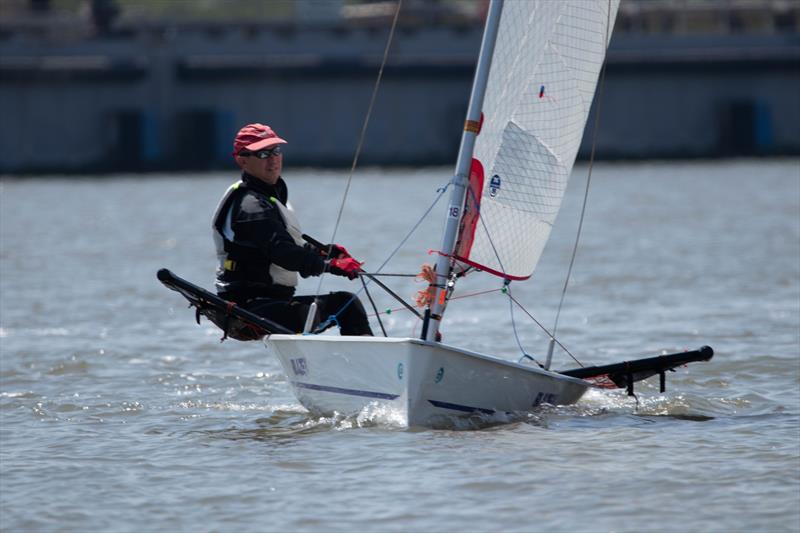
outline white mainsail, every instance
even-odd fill
[[[455,254],[478,268],[511,279],[526,279],[532,274],[542,252],[559,209],[581,140],[620,0],[505,0],[483,105],[483,123],[476,141],[464,215]]]

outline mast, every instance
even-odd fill
[[[442,254],[438,257],[436,267],[436,280],[433,286],[435,290],[433,299],[426,313],[422,336],[424,340],[435,341],[446,305],[449,279],[451,274],[451,256],[455,248],[459,224],[462,216],[475,142],[478,133],[484,97],[501,16],[504,0],[491,0],[477,66],[454,176],[441,248]]]

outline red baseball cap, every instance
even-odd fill
[[[269,126],[258,123],[253,123],[245,126],[240,129],[235,138],[233,146],[233,156],[238,155],[242,150],[253,151],[257,151],[278,144],[286,144],[287,141],[279,137]]]

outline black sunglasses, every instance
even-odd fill
[[[280,146],[275,146],[268,149],[261,150],[256,152],[240,152],[239,155],[243,157],[248,157],[252,156],[262,160],[270,157],[279,155],[281,154],[281,150]]]

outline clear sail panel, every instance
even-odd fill
[[[478,268],[512,279],[525,279],[532,274],[546,243],[559,209],[581,140],[618,6],[619,0],[505,0],[483,108],[484,121],[475,146],[473,167],[482,172],[479,198],[468,198],[467,209],[476,207],[479,214],[466,226],[456,253]]]

